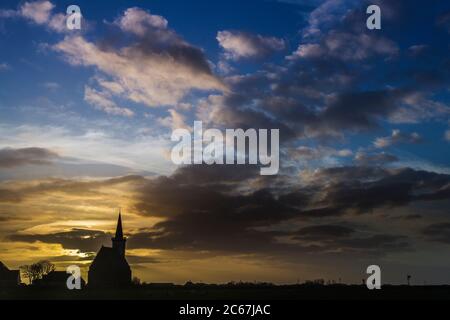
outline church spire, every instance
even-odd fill
[[[122,221],[121,218],[121,211],[119,208],[119,215],[116,229],[115,238],[116,239],[123,239]]]
[[[115,237],[111,239],[112,241],[112,245],[113,249],[117,250],[118,253],[123,257],[125,257],[126,243],[126,239],[123,235],[122,222],[121,215],[121,211],[119,208],[119,215],[116,230]]]

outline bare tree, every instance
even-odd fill
[[[29,283],[29,284],[33,284],[34,280],[40,279],[45,275],[55,270],[55,265],[48,261],[44,260],[33,264],[20,266],[20,270],[24,278],[28,279]]]
[[[29,284],[33,284],[34,281],[40,278],[40,273],[41,275],[40,269],[40,265],[36,264],[33,264],[29,265],[24,265],[20,266],[20,270],[22,274],[25,279],[28,279]]]
[[[41,265],[41,269],[42,275],[46,275],[54,271],[55,271],[55,265],[51,263],[52,262],[45,260],[43,260],[37,263]]]

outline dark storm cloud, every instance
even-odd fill
[[[443,243],[450,244],[450,223],[438,223],[427,226],[423,229],[422,233],[425,237],[427,239],[431,241],[439,242]]]
[[[394,112],[398,99],[405,93],[395,90],[384,90],[378,91],[357,92],[339,95],[327,108],[323,115],[324,125],[330,126],[334,129],[347,129],[362,130],[376,127],[376,121],[381,117],[386,117]]]
[[[8,148],[0,149],[0,168],[11,168],[19,166],[28,165],[43,165],[51,163],[52,160],[58,158],[58,154],[48,149],[40,148],[32,147],[34,148],[24,148],[18,149]]]
[[[226,95],[219,101],[209,101],[209,120],[216,125],[241,128],[275,128],[280,129],[281,139],[285,141],[298,137],[303,138],[307,135],[317,136],[336,135],[343,130],[350,131],[365,131],[376,128],[380,119],[392,116],[398,109],[400,100],[407,94],[401,91],[389,90],[369,92],[357,92],[338,94],[324,102],[322,109],[316,110],[301,102],[301,97],[289,96],[250,96],[242,94],[234,94]]]
[[[321,243],[320,247],[324,250],[337,250],[352,252],[359,251],[374,254],[380,254],[385,250],[390,252],[393,251],[400,251],[409,249],[411,246],[407,237],[398,235],[382,234],[383,233],[377,234],[365,235],[353,228],[339,225],[313,225],[302,228],[296,232],[294,238],[303,241],[312,241]]]
[[[359,213],[366,213],[378,208],[384,208],[403,206],[415,201],[425,200],[441,200],[450,198],[449,188],[450,175],[432,173],[423,171],[418,171],[411,169],[403,169],[388,171],[382,169],[378,171],[380,174],[376,180],[369,180],[371,176],[363,175],[359,175],[353,171],[352,167],[338,169],[338,170],[329,176],[336,181],[322,190],[324,196],[321,203],[326,206],[331,206],[336,209],[336,213],[349,210]],[[363,173],[364,171],[373,172],[374,168],[364,170],[363,168],[358,170],[359,174]],[[342,177],[348,177],[353,176],[353,180],[342,180]],[[345,171],[350,171],[346,175]]]
[[[158,259],[154,257],[145,256],[141,256],[131,255],[127,254],[126,258],[128,262],[132,265],[143,264],[149,264],[159,263],[162,262]]]
[[[205,123],[209,124],[213,127],[234,128],[241,128],[245,130],[250,128],[259,129],[280,129],[280,139],[285,140],[292,139],[296,134],[292,128],[279,117],[271,116],[261,111],[261,99],[267,98],[259,92],[260,88],[256,88],[251,84],[245,84],[245,79],[235,80],[235,85],[243,90],[245,87],[249,87],[249,90],[253,90],[253,96],[248,92],[238,92],[226,94],[222,96],[212,96],[202,101],[196,115]]]
[[[406,220],[411,220],[422,219],[423,217],[422,215],[418,214],[409,214],[411,215],[407,215],[403,217]]]
[[[201,184],[206,183],[210,185],[217,181],[218,184],[229,183],[237,183],[247,179],[254,178],[258,173],[260,169],[257,165],[229,165],[220,169],[216,166],[187,166],[178,168],[171,177],[179,183],[194,184]]]
[[[269,228],[281,223],[298,219],[309,220],[320,217],[343,215],[350,212],[365,214],[379,208],[392,208],[407,205],[418,200],[449,199],[450,195],[442,192],[450,182],[450,176],[407,169],[389,170],[378,168],[353,167],[319,170],[313,178],[314,182],[307,186],[299,187],[292,186],[286,189],[267,189],[263,183],[260,189],[237,194],[235,190],[242,190],[242,185],[226,182],[234,179],[226,178],[221,181],[219,175],[215,175],[216,179],[209,182],[201,177],[211,176],[211,172],[202,173],[202,166],[198,166],[194,170],[198,183],[190,171],[192,167],[186,167],[172,176],[149,181],[148,185],[140,189],[140,195],[136,199],[136,211],[146,215],[164,217],[164,221],[158,223],[152,228],[131,236],[129,244],[133,248],[147,248],[224,251],[238,253],[287,251],[298,250],[304,252],[319,250],[304,242],[315,237],[328,237],[332,243],[327,243],[326,250],[333,246],[350,250],[361,250],[368,247],[398,250],[408,246],[404,238],[385,234],[378,234],[367,236],[356,234],[354,230],[345,226],[319,226],[307,227],[295,232],[273,231],[263,231],[259,228]],[[296,244],[285,244],[278,241],[278,237],[291,237],[301,242]],[[250,181],[244,175],[241,180],[244,185]],[[340,237],[347,240],[337,241]],[[210,166],[206,171],[213,170]]]
[[[411,246],[405,236],[392,235],[386,234],[379,234],[366,237],[357,237],[349,239],[338,239],[335,245],[350,249],[374,250],[383,252],[386,251],[392,252],[393,251],[402,251],[407,249]]]
[[[365,179],[375,181],[385,177],[389,175],[389,171],[381,167],[363,166],[354,167],[350,166],[344,166],[340,167],[332,167],[320,169],[315,172],[313,177],[315,183],[321,183],[325,184],[326,181],[330,181],[334,184],[349,181],[359,181]]]
[[[63,248],[68,249],[79,250],[83,252],[96,252],[104,244],[111,239],[111,234],[96,230],[78,229],[75,228],[69,231],[47,234],[14,234],[9,236],[8,239],[12,241],[29,242],[33,243],[39,241],[44,243],[61,244]]]
[[[386,209],[408,205],[416,201],[426,201],[449,199],[450,176],[446,175],[408,169],[390,170],[372,167],[345,167],[316,170],[308,183],[296,184],[286,177],[254,177],[251,167],[240,170],[239,166],[191,166],[181,168],[171,176],[146,179],[139,177],[127,177],[91,182],[100,185],[130,181],[133,189],[134,212],[146,216],[164,218],[152,227],[129,235],[128,248],[133,249],[141,248],[171,250],[206,251],[212,254],[254,254],[279,255],[316,254],[328,252],[342,252],[361,255],[379,255],[394,251],[411,249],[409,240],[400,235],[392,235],[362,228],[339,224],[321,225],[314,224],[317,218],[342,216],[350,213],[367,214],[376,209]],[[110,235],[102,231],[78,229],[46,235],[13,234],[9,239],[13,241],[59,243],[65,248],[91,252],[96,251],[101,244],[109,241]],[[292,230],[278,227],[292,223],[305,226]],[[68,193],[71,185],[76,188],[88,186],[74,182],[66,183]],[[54,189],[48,186],[47,190]]]
[[[164,217],[166,220],[156,224],[153,228],[131,236],[128,242],[131,248],[149,247],[151,248],[203,250],[234,252],[243,252],[250,253],[262,250],[274,252],[278,250],[286,251],[289,246],[278,244],[273,232],[261,232],[253,229],[259,226],[269,226],[293,217],[295,213],[295,206],[300,205],[306,198],[298,193],[296,197],[283,196],[277,199],[268,189],[246,191],[243,186],[253,178],[248,172],[240,172],[239,166],[213,167],[198,166],[184,168],[178,171],[171,177],[159,178],[149,182],[147,186],[140,189],[140,195],[136,199],[136,210],[142,214],[147,215]],[[299,247],[298,250],[307,250]],[[236,173],[231,174],[236,169]]]
[[[298,230],[296,238],[300,239],[313,240],[332,239],[337,238],[348,237],[352,235],[355,231],[354,229],[348,227],[336,225],[317,225],[305,227],[299,230]]]

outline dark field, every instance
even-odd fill
[[[406,299],[423,300],[437,300],[450,299],[450,286],[394,286],[386,285],[380,290],[369,291],[365,286],[330,285],[326,286],[303,286],[299,285],[281,286],[264,286],[242,287],[212,286],[208,285],[192,287],[178,286],[156,287],[149,285],[120,290],[111,290],[97,291],[86,289],[75,291],[30,287],[21,287],[10,290],[0,289],[0,300],[7,300],[83,300],[110,299],[133,300],[402,300]]]

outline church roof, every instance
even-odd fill
[[[0,272],[9,271],[9,270],[0,260]]]
[[[20,271],[18,270],[9,270],[1,261],[0,264],[0,287],[6,284],[16,285],[19,283]]]
[[[105,267],[120,266],[124,266],[128,267],[128,264],[125,258],[119,254],[117,250],[113,248],[107,247],[102,246],[92,263],[91,267],[102,267],[107,266]]]
[[[0,273],[14,273],[14,274],[20,271],[18,270],[11,270],[4,264],[0,261]]]

